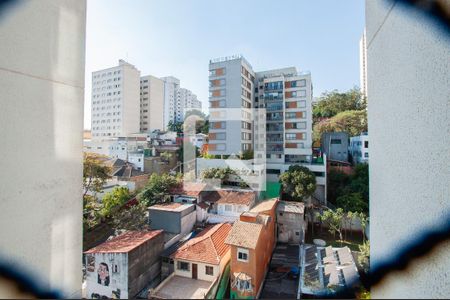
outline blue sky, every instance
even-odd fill
[[[293,0],[273,1],[235,0],[225,1],[203,0],[89,0],[87,16],[85,127],[90,129],[90,104],[91,72],[97,70],[117,65],[120,58],[125,59],[140,69],[142,75],[150,74],[158,77],[172,75],[181,79],[181,86],[192,90],[203,103],[205,109],[208,105],[208,59],[242,53],[252,65],[255,71],[282,67],[295,66],[300,70],[311,71],[314,88],[314,97],[327,90],[347,90],[359,84],[359,40],[364,28],[364,0],[337,1],[333,0]]]

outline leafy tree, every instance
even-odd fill
[[[102,202],[101,215],[105,217],[110,217],[113,213],[127,202],[131,197],[129,190],[127,187],[116,187],[110,192],[105,194],[102,200]]]
[[[97,199],[96,194],[102,190],[103,186],[110,177],[111,168],[103,164],[103,157],[96,154],[84,154],[83,167],[83,221],[84,227],[90,228],[98,224],[101,219],[101,205]]]
[[[328,229],[330,233],[334,235],[337,233],[339,234],[339,238],[341,242],[341,246],[342,245],[343,237],[342,231],[343,221],[345,215],[343,209],[339,208],[334,211],[332,210],[327,210],[322,213],[322,215],[318,214],[317,215],[317,216],[321,221],[326,223],[328,225]]]
[[[172,154],[166,151],[164,153],[163,151],[160,155],[161,159],[166,162],[169,162],[171,157],[172,157]]]
[[[337,206],[344,209],[344,211],[357,211],[359,212],[368,211],[368,204],[364,199],[360,192],[355,192],[353,193],[349,193],[338,197],[336,201]]]
[[[341,112],[330,118],[321,120],[314,125],[313,130],[313,137],[314,141],[320,140],[322,134],[326,132],[347,132],[351,136],[355,136],[367,131],[368,129],[367,124],[367,114],[366,110],[350,110]]]
[[[337,206],[342,208],[346,211],[362,212],[367,213],[369,212],[369,177],[368,164],[360,164],[355,167],[353,175],[348,175],[339,171],[331,170],[328,176],[328,200]]]
[[[283,190],[291,196],[294,201],[303,201],[307,198],[313,194],[316,188],[316,179],[314,174],[307,168],[303,166],[297,165],[293,165],[289,167],[288,172],[283,173],[280,177],[280,183],[282,184]]]
[[[368,273],[370,264],[370,241],[367,241],[360,245],[359,246],[360,253],[358,257],[358,262],[364,270],[367,274]]]
[[[168,128],[171,132],[172,131],[179,133],[182,133],[183,131],[183,122],[175,122],[172,120],[170,120],[168,124]]]
[[[356,87],[348,91],[341,93],[336,90],[330,92],[326,92],[321,95],[317,104],[313,108],[313,116],[315,120],[319,118],[330,118],[342,112],[352,110],[366,110],[366,100],[360,92]]]
[[[165,202],[170,189],[174,187],[180,183],[180,178],[172,175],[166,174],[152,174],[149,179],[147,184],[137,198],[148,206],[153,205],[159,203]]]
[[[364,212],[360,212],[357,216],[359,219],[361,223],[362,232],[363,242],[365,241],[365,233],[367,225],[368,221],[369,223],[369,218]]]
[[[251,150],[247,150],[245,151],[241,154],[241,158],[242,160],[246,160],[253,159],[254,157],[254,152]]]
[[[83,170],[83,189],[84,191],[83,196],[86,196],[89,192],[94,195],[99,192],[100,192],[107,179],[111,178],[110,174],[111,168],[103,164],[103,157],[97,154],[88,154],[84,153]]]
[[[112,218],[112,226],[116,231],[123,230],[145,230],[149,229],[149,225],[147,215],[147,204],[143,201],[138,200],[137,204],[132,205],[126,208],[123,208],[117,211],[116,213]]]

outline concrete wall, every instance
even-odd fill
[[[86,268],[86,298],[93,298],[92,295],[96,294],[100,296],[105,296],[112,299],[114,293],[119,296],[116,298],[128,298],[128,253],[96,253],[94,254],[88,254],[85,256]],[[100,267],[105,268],[105,263],[109,278],[107,280],[99,282],[99,278],[98,271]],[[89,264],[91,257],[95,259],[92,265]]]
[[[207,264],[202,263],[183,260],[174,260],[175,274],[176,275],[189,278],[192,278],[192,264],[197,264],[197,279],[202,280],[209,281],[213,281],[217,278],[220,273],[220,267],[219,265]],[[187,271],[178,269],[178,263],[179,261],[189,263],[189,270]],[[213,275],[208,275],[204,272],[206,271],[205,266],[211,266],[214,268]]]
[[[128,278],[128,292],[130,297],[135,297],[138,292],[139,292],[161,273],[161,263],[160,256],[164,248],[164,234],[161,233],[129,253],[128,270],[129,277]]]
[[[368,115],[370,138],[370,200],[371,222],[370,226],[372,267],[392,255],[406,243],[419,237],[424,230],[434,229],[447,220],[450,209],[450,192],[448,163],[450,159],[449,111],[450,61],[450,37],[442,32],[419,13],[404,9],[400,3],[374,0],[366,0],[366,18],[368,54]],[[404,271],[395,273],[383,284],[372,288],[372,298],[446,298],[450,293],[448,281],[450,274],[450,243],[446,242],[426,258],[414,261],[411,267]]]
[[[321,141],[322,149],[324,153],[326,153],[328,159],[333,160],[344,161],[348,162],[348,155],[349,137],[346,132],[328,132],[322,134]],[[332,143],[332,140],[337,140],[341,143]]]
[[[277,212],[277,216],[278,240],[279,242],[288,243],[294,243],[298,244],[298,243],[302,242],[304,231],[304,215],[302,214],[287,212]]]
[[[191,208],[183,212],[178,212],[170,211],[155,209],[149,209],[150,228],[155,229],[162,229],[167,232],[171,233],[180,234],[186,234],[192,231],[192,229],[196,221],[196,216],[195,206],[191,204]]]
[[[40,1],[17,1],[8,7],[2,6],[2,16],[0,22],[0,89],[1,93],[0,126],[0,138],[3,142],[1,153],[0,168],[7,171],[0,184],[0,257],[4,261],[15,265],[18,271],[31,275],[46,287],[61,290],[65,297],[80,297],[81,284],[82,244],[82,149],[85,53],[86,1],[63,1],[44,0]]]
[[[140,71],[128,64],[124,64],[123,68],[123,72],[122,81],[123,87],[122,94],[123,92],[122,103],[123,108],[122,111],[122,131],[121,129],[122,136],[128,136],[131,134],[139,132],[140,128],[139,120],[140,118],[140,97],[139,93],[140,81]]]

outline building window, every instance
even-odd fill
[[[369,153],[367,151],[365,154],[364,152],[364,157],[367,158],[369,157]]]
[[[280,174],[280,170],[278,169],[267,169],[267,174],[275,174],[279,175]]]
[[[368,148],[369,142],[370,141],[364,141],[364,148]]]
[[[330,143],[333,144],[341,144],[342,143],[341,139],[331,139]]]
[[[208,275],[213,276],[214,274],[214,268],[211,266],[205,266],[205,274]]]
[[[189,265],[190,267],[190,264],[186,262],[178,261],[177,264],[177,269],[180,270],[184,271],[188,271],[190,270]]]
[[[119,268],[117,264],[113,264],[112,273],[119,273]]]
[[[224,207],[225,211],[229,212],[232,211],[232,205],[225,205]]]
[[[237,250],[237,257],[238,261],[247,262],[248,262],[249,256],[249,251],[247,249],[239,248]]]

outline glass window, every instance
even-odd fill
[[[213,276],[214,274],[214,268],[211,266],[205,266],[205,274],[208,275]]]
[[[239,248],[237,250],[237,258],[239,261],[248,262],[249,256],[249,251],[247,249]]]
[[[178,261],[177,264],[177,268],[180,270],[185,271],[189,271],[189,268],[190,264],[186,262]]]

